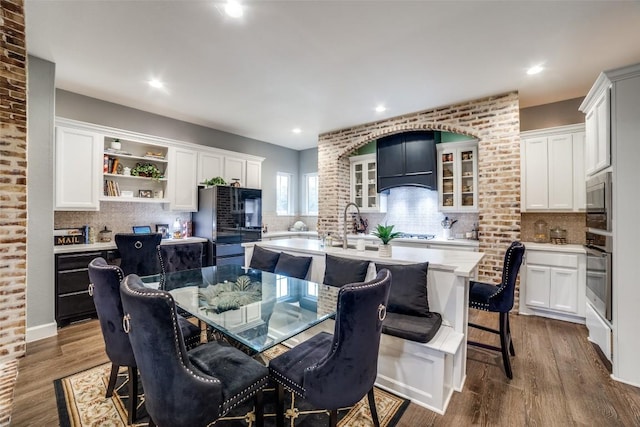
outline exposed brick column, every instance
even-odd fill
[[[479,140],[479,210],[480,250],[486,254],[480,268],[480,280],[496,282],[500,279],[504,252],[511,241],[520,238],[520,158],[519,135],[519,101],[517,91],[455,105],[418,112],[319,135],[318,156],[320,185],[319,190],[319,232],[341,233],[342,229],[342,210],[349,200],[349,165],[348,156],[358,148],[382,136],[417,130],[441,130],[468,135]]]
[[[27,212],[27,98],[26,93],[27,73],[23,0],[0,0],[0,53],[2,65],[0,71],[0,314],[0,364],[24,354],[25,348],[26,251]]]

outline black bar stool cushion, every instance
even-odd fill
[[[254,245],[253,250],[252,256],[249,267],[251,268],[269,272],[273,273],[277,264],[280,254],[279,252],[276,252],[265,249],[257,245]]]
[[[274,273],[300,279],[305,279],[308,273],[312,261],[312,257],[300,256],[295,256],[282,252],[279,256],[277,263],[274,270]]]
[[[428,317],[430,313],[429,309],[427,287],[427,280],[428,262],[402,265],[396,264],[384,264],[376,262],[376,270],[387,269],[390,271],[392,276],[392,282],[388,307],[388,312],[415,316]]]
[[[413,341],[424,343],[430,342],[438,331],[442,323],[442,316],[438,313],[430,312],[428,316],[415,316],[388,312],[386,318],[383,323],[382,333]]]
[[[324,284],[336,287],[341,287],[347,284],[354,283],[359,283],[364,281],[366,277],[369,264],[369,261],[365,260],[350,259],[326,254],[325,263],[325,270],[323,282]]]

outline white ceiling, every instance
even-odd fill
[[[361,1],[245,1],[245,17],[236,21],[223,15],[219,2],[184,0],[165,1],[25,0],[28,53],[56,63],[56,87],[84,95],[296,149],[315,147],[320,133],[408,113],[515,90],[519,90],[521,108],[584,96],[600,71],[640,62],[640,2],[636,1]],[[539,75],[527,76],[525,69],[541,62],[547,69]],[[151,89],[146,82],[152,78],[159,78],[167,85],[163,90]],[[382,102],[389,110],[376,114],[374,107]],[[299,135],[290,132],[295,126],[303,130]]]

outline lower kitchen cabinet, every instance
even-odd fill
[[[117,250],[98,251],[58,254],[55,257],[55,318],[58,326],[64,326],[73,321],[96,317],[96,310],[93,302],[93,298],[89,295],[88,288],[90,282],[88,274],[88,265],[95,257],[103,257],[109,264],[117,264],[119,260],[119,254]]]
[[[581,323],[584,323],[586,270],[586,257],[581,246],[575,245],[564,245],[554,249],[552,245],[525,243],[526,250],[525,261],[521,267],[520,300],[520,314],[534,314],[542,316]]]

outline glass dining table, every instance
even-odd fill
[[[201,321],[202,326],[208,325],[215,331],[243,345],[252,353],[260,353],[334,316],[336,308],[335,304],[323,304],[324,298],[319,302],[319,292],[331,292],[327,286],[308,281],[235,265],[222,265],[142,277],[143,282],[150,287],[166,290],[171,293],[178,307]]]

